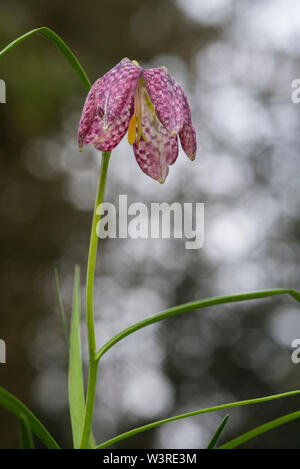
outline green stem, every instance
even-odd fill
[[[300,411],[296,411],[294,412],[275,419],[251,430],[251,431],[247,432],[219,447],[218,449],[231,449],[235,448],[248,441],[272,429],[289,422],[296,419],[300,418]]]
[[[143,328],[168,318],[174,316],[190,311],[203,308],[224,304],[243,301],[261,299],[274,296],[287,294],[291,296],[299,302],[300,302],[300,292],[292,289],[271,289],[269,290],[257,291],[245,293],[230,295],[209,298],[191,302],[180,305],[170,308],[134,324],[120,332],[113,337],[98,350],[96,357],[99,359],[112,347],[126,337]]]
[[[95,358],[96,346],[94,326],[93,302],[94,282],[95,270],[98,242],[98,238],[96,229],[101,217],[97,212],[97,208],[103,201],[106,182],[108,167],[110,156],[110,152],[103,152],[98,188],[95,203],[92,223],[89,248],[87,272],[86,287],[86,304],[87,326],[89,350],[90,359]]]
[[[300,390],[296,390],[292,391],[275,395],[268,396],[260,398],[251,399],[224,404],[198,410],[182,414],[161,420],[150,423],[140,427],[135,428],[131,430],[121,434],[104,442],[98,446],[93,449],[103,449],[113,445],[125,439],[159,426],[164,424],[194,416],[237,407],[245,406],[262,403],[282,398],[300,394]]]
[[[95,400],[96,388],[97,379],[98,363],[100,362],[95,359],[90,360],[89,367],[89,372],[87,393],[87,397],[85,409],[84,421],[83,426],[82,437],[80,447],[80,449],[87,449],[91,433],[91,429],[93,417],[94,404]]]
[[[91,85],[86,73],[83,68],[74,54],[64,41],[51,29],[43,26],[32,30],[19,37],[6,46],[4,49],[0,50],[0,56],[4,55],[10,50],[23,41],[29,37],[37,33],[41,33],[55,43],[57,47],[61,50],[80,78],[86,90],[86,91],[90,91]]]
[[[98,360],[96,356],[96,345],[94,321],[94,310],[93,306],[95,269],[98,243],[97,229],[97,225],[100,221],[101,215],[97,213],[97,208],[103,201],[106,183],[109,161],[111,152],[103,152],[100,173],[98,188],[95,203],[91,230],[89,250],[87,271],[86,288],[86,313],[89,355],[89,373],[87,394],[81,444],[81,448],[87,448],[91,430],[92,421],[96,387],[97,370],[98,366]]]

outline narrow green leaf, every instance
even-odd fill
[[[91,433],[89,440],[89,447],[90,449],[94,449],[97,445],[94,435]]]
[[[80,287],[80,267],[75,265],[73,291],[73,302],[71,322],[70,340],[69,359],[69,401],[71,421],[73,438],[74,448],[79,448],[80,444],[84,412],[84,390],[82,365],[81,348],[81,333],[80,322],[81,310]]]
[[[141,329],[168,318],[190,311],[217,305],[265,298],[280,295],[288,294],[298,301],[300,302],[300,294],[298,291],[291,289],[270,289],[272,290],[267,290],[223,296],[215,297],[210,298],[187,303],[170,308],[134,324],[125,329],[114,336],[105,344],[101,348],[97,353],[97,358],[98,360],[112,347],[124,338]]]
[[[213,436],[210,442],[207,447],[207,449],[214,449],[217,443],[224,428],[226,424],[229,417],[229,414],[227,414],[222,421],[219,426],[217,430]]]
[[[25,405],[18,399],[10,393],[1,387],[0,388],[0,405],[5,408],[13,414],[19,419],[24,415],[30,428],[32,432],[44,443],[47,448],[52,449],[59,449],[59,446],[43,425]]]
[[[272,429],[291,421],[300,418],[300,411],[296,411],[294,412],[275,419],[267,423],[255,428],[252,430],[232,440],[217,449],[231,449],[235,448],[252,439]]]
[[[30,427],[28,424],[26,417],[22,414],[20,417],[19,437],[20,441],[20,449],[34,449],[34,444],[32,435]]]
[[[76,57],[71,50],[66,44],[54,31],[47,27],[40,27],[30,31],[19,37],[13,41],[0,51],[0,56],[2,56],[24,40],[37,33],[40,33],[50,39],[60,50],[65,56],[81,80],[87,92],[91,88],[91,84],[88,78],[86,73]]]
[[[202,409],[179,415],[153,422],[149,424],[139,427],[133,429],[127,432],[121,434],[99,445],[94,449],[102,449],[112,445],[120,441],[163,424],[182,419],[198,415],[226,409],[250,405],[257,404],[274,400],[295,395],[300,394],[300,390],[297,390],[288,392],[264,397],[224,404]]]
[[[66,317],[63,304],[60,286],[58,270],[57,268],[54,269],[54,273],[56,292],[59,310],[61,315],[64,330],[66,341],[68,347],[69,349],[69,334],[67,324]]]

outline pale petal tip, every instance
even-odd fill
[[[158,67],[158,69],[162,70],[167,74],[169,74],[168,68],[167,67],[163,65],[163,66]]]

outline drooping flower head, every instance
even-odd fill
[[[117,146],[128,130],[128,142],[133,146],[133,150],[137,161],[144,173],[161,183],[166,179],[170,166],[175,162],[178,155],[178,134],[180,139],[183,150],[191,160],[195,160],[196,150],[196,136],[191,117],[191,113],[187,98],[183,90],[170,75],[165,67],[149,69],[143,69],[134,61],[124,58],[121,62],[94,83],[87,96],[79,125],[78,136],[78,142],[81,151],[84,144],[93,144],[99,151],[110,151]]]

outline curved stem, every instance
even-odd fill
[[[87,271],[86,288],[86,313],[89,355],[89,373],[87,394],[81,444],[81,448],[87,448],[91,430],[92,421],[96,387],[96,383],[98,363],[96,356],[96,346],[94,320],[94,310],[93,306],[94,290],[94,280],[98,241],[97,230],[97,225],[100,221],[101,215],[97,213],[97,208],[103,201],[106,183],[109,161],[111,152],[103,152],[100,173],[98,188],[95,203],[91,230],[89,250]]]
[[[74,54],[64,41],[52,30],[47,27],[43,26],[32,30],[26,33],[13,41],[0,51],[0,56],[4,55],[11,49],[29,37],[36,33],[40,33],[52,40],[65,56],[79,76],[87,92],[91,88],[91,84],[88,78],[86,73],[78,60]]]
[[[245,293],[230,295],[209,298],[191,302],[180,305],[170,308],[134,324],[125,329],[114,336],[99,349],[96,355],[98,360],[112,347],[126,337],[138,330],[173,316],[181,314],[190,311],[217,305],[265,298],[274,296],[287,294],[291,296],[299,302],[300,302],[300,292],[292,289],[271,289],[269,290],[257,291]]]
[[[121,434],[104,442],[93,449],[103,449],[113,445],[120,441],[143,432],[167,423],[182,419],[187,418],[194,416],[213,412],[237,407],[245,406],[262,403],[278,399],[295,395],[300,394],[300,390],[292,391],[275,395],[268,396],[260,398],[251,399],[224,404],[198,410],[157,421],[151,423],[140,427],[135,428],[131,430]]]

